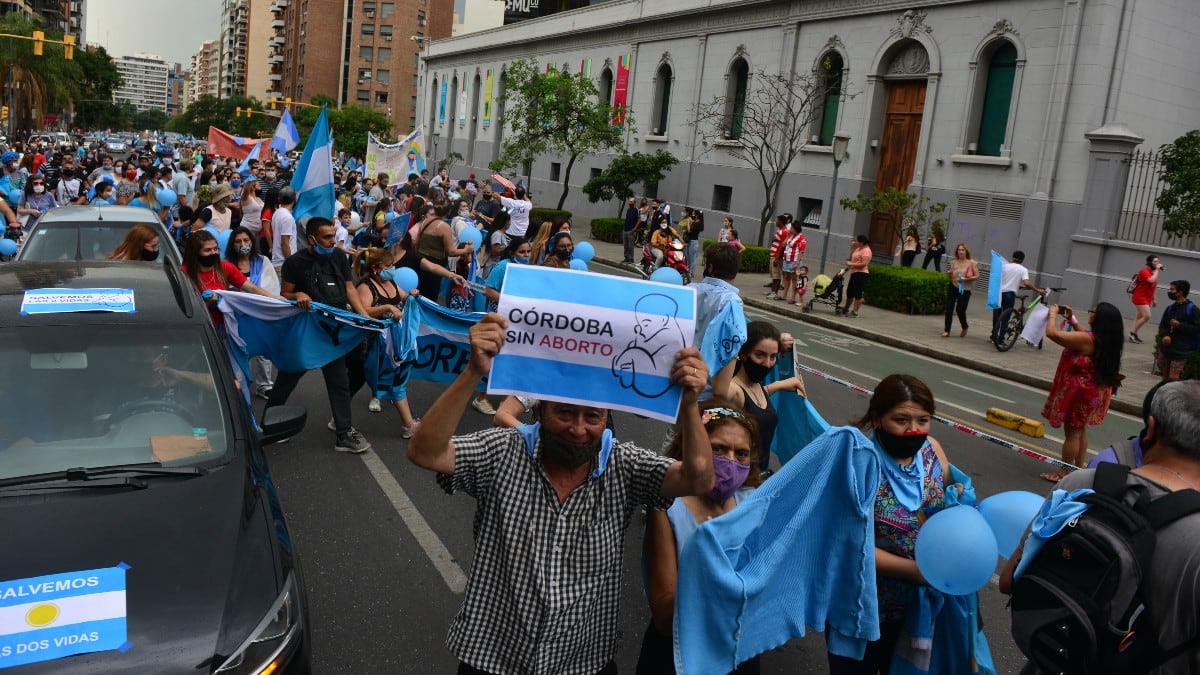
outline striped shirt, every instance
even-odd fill
[[[449,493],[466,492],[478,501],[474,522],[475,552],[462,605],[451,625],[446,645],[462,661],[475,668],[494,673],[594,674],[602,669],[615,655],[622,574],[624,537],[635,508],[643,504],[666,510],[673,500],[661,498],[661,484],[671,460],[629,443],[615,444],[606,461],[561,504],[540,462],[541,442],[531,451],[518,429],[491,429],[455,438],[455,472],[451,475],[438,475],[438,484]]]
[[[807,247],[807,240],[805,234],[799,232],[788,238],[784,246],[782,257],[785,262],[796,262],[802,259]]]
[[[773,237],[770,249],[770,257],[775,258],[782,258],[782,252],[781,250],[789,235],[790,229],[786,227],[777,229]]]

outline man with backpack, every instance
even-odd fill
[[[309,247],[289,256],[283,264],[280,275],[281,293],[286,299],[295,300],[298,308],[309,309],[313,300],[340,309],[351,310],[364,317],[368,315],[353,284],[349,256],[336,245],[336,228],[330,219],[314,216],[309,219],[305,228]],[[355,350],[326,364],[321,368],[333,416],[329,426],[336,434],[335,451],[359,454],[371,448],[371,444],[351,424],[351,394],[359,389],[365,381],[363,362]],[[266,408],[285,404],[305,372],[280,372],[268,398]]]
[[[1109,463],[1075,472],[1064,478],[1031,526],[1029,535],[1005,568],[1000,581],[1000,591],[1011,594],[1013,637],[1021,651],[1044,673],[1150,673],[1166,675],[1200,673],[1200,451],[1200,382],[1192,380],[1165,384],[1154,394],[1142,439],[1145,462],[1137,469]]]
[[[1200,339],[1200,320],[1197,316],[1197,308],[1188,298],[1190,291],[1190,283],[1184,279],[1170,282],[1168,297],[1172,302],[1166,308],[1160,321],[1158,333],[1161,338],[1161,345],[1159,349],[1159,365],[1163,379],[1171,381],[1180,379],[1187,361],[1196,350]]]

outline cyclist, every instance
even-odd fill
[[[1002,328],[999,320],[1003,310],[1014,308],[1017,292],[1022,286],[1041,295],[1046,294],[1046,289],[1040,289],[1030,282],[1028,269],[1022,264],[1025,257],[1023,251],[1018,250],[1013,252],[1011,262],[1007,262],[1003,265],[1001,273],[1001,306],[993,311],[993,325],[990,341],[997,344],[1001,338]]]

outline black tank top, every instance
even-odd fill
[[[755,419],[759,430],[761,445],[765,453],[769,453],[774,434],[778,423],[778,415],[771,402],[764,386],[758,385],[762,390],[766,403],[765,407],[759,407],[752,399],[748,390],[739,383],[737,384],[744,392],[744,410],[751,417]]]
[[[394,281],[385,282],[392,284],[397,290],[397,295],[392,297],[387,297],[381,294],[372,279],[364,279],[361,283],[366,284],[372,296],[372,307],[376,307],[386,305],[397,306],[401,306],[402,302],[399,296],[399,290]]]

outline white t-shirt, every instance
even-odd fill
[[[281,266],[285,258],[282,247],[282,236],[289,236],[291,252],[295,253],[299,250],[296,235],[297,231],[296,222],[289,208],[281,206],[274,211],[271,222],[273,231],[272,250],[272,265]]]
[[[1002,266],[1001,287],[1001,292],[1016,292],[1021,286],[1023,281],[1027,281],[1029,277],[1028,269],[1019,263],[1013,262],[1007,262]]]
[[[215,207],[209,207],[212,215],[209,224],[220,233],[231,229],[232,219],[232,210],[227,207],[224,213],[219,212]]]
[[[513,199],[506,197],[501,197],[501,203],[507,210],[510,217],[510,221],[506,231],[510,236],[525,237],[529,224],[529,216],[531,208],[531,203],[524,200]]]
[[[349,248],[348,243],[348,230],[340,221],[335,220],[336,231],[335,236],[335,246],[340,248],[347,249]]]

